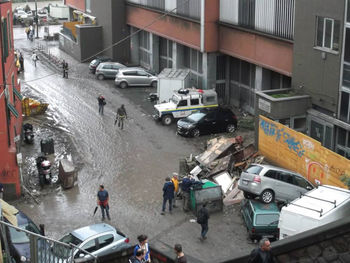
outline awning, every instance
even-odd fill
[[[9,103],[7,105],[9,109],[16,118],[18,118],[19,114],[14,106]]]
[[[14,87],[13,86],[13,91],[15,94],[19,99],[20,100],[22,101],[23,97],[21,93]]]

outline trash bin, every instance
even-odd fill
[[[222,191],[221,186],[212,182],[208,180],[202,180],[203,184],[201,189],[192,189],[190,193],[190,202],[192,211],[196,214],[198,214],[197,213],[204,203],[208,203],[206,207],[210,213],[221,211],[223,210],[223,202]]]
[[[41,152],[43,152],[45,154],[53,154],[54,152],[54,140],[51,138],[45,138],[47,139],[42,139],[40,142],[41,148]]]
[[[74,182],[78,179],[77,178],[76,172],[74,164],[70,161],[66,159],[62,159],[59,163],[59,179],[64,189],[72,188],[74,186]]]

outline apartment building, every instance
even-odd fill
[[[17,163],[17,153],[19,153],[20,138],[22,125],[22,115],[20,87],[17,80],[17,70],[15,63],[12,22],[12,6],[11,1],[7,0],[8,1],[2,0],[0,4],[1,27],[0,28],[1,45],[0,56],[1,61],[0,66],[0,152],[0,181],[4,186],[4,198],[12,198],[19,197],[21,193],[20,182],[20,176],[19,167]]]
[[[128,61],[157,72],[167,67],[191,69],[192,86],[207,89],[217,89],[221,103],[238,107],[252,114],[260,113],[271,117],[268,112],[260,111],[260,105],[257,101],[257,94],[267,91],[291,89],[302,97],[307,95],[310,99],[309,103],[300,102],[303,107],[298,108],[298,102],[292,106],[300,111],[287,111],[284,117],[274,119],[306,133],[327,147],[350,159],[350,83],[350,57],[349,53],[350,37],[346,34],[350,27],[350,19],[347,18],[348,0],[162,0],[124,0],[122,9],[112,10],[113,15],[118,16],[123,12],[130,37],[129,42],[129,56]],[[80,1],[91,6],[98,0],[66,0],[67,4],[72,7],[72,3]],[[97,15],[97,25],[100,19]],[[103,7],[95,5],[97,9]]]

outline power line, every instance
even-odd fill
[[[149,27],[164,17],[172,13],[179,8],[177,7],[175,7],[175,8],[169,11],[167,11],[162,15],[155,19],[150,23],[144,27],[139,29],[126,37],[122,39],[107,47],[101,51],[83,60],[82,62],[85,62],[108,50],[117,45],[118,45],[128,39],[135,35],[141,31],[142,31]],[[186,2],[190,1],[188,0],[187,0],[182,3],[183,6]]]

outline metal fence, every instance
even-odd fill
[[[9,240],[6,234],[10,232],[5,229],[12,228],[19,232],[24,232],[27,236],[29,240],[28,246],[30,247],[30,263],[62,263],[81,262],[85,262],[87,261],[97,263],[97,257],[85,250],[80,248],[73,244],[69,244],[58,241],[29,231],[12,225],[6,222],[0,220],[1,235],[5,243],[5,250],[7,255],[10,255],[9,243],[6,241]],[[5,263],[12,263],[11,257],[7,256]],[[74,256],[78,257],[74,260]]]

